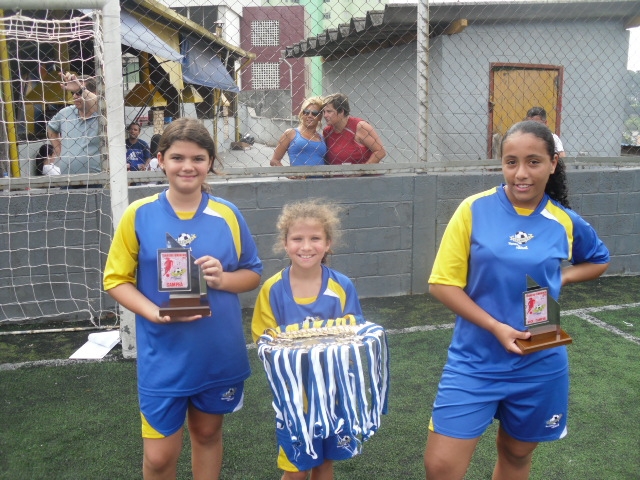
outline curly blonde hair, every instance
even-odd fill
[[[290,229],[294,223],[300,220],[309,219],[315,220],[320,223],[326,235],[328,241],[331,241],[332,247],[338,242],[341,236],[339,215],[344,209],[339,205],[320,199],[311,198],[306,200],[296,202],[285,205],[277,220],[278,238],[274,246],[274,252],[278,253],[284,251],[284,247]],[[326,263],[327,254],[322,260],[322,263]],[[326,254],[333,253],[331,249]]]

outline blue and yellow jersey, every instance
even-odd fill
[[[169,300],[169,293],[158,291],[157,249],[167,248],[166,233],[190,249],[194,258],[210,255],[218,259],[225,271],[251,270],[261,275],[262,266],[255,243],[245,222],[237,207],[222,199],[203,193],[201,204],[195,213],[176,213],[167,200],[165,192],[134,201],[125,211],[115,233],[105,268],[104,287],[106,291],[123,283],[131,283],[157,306]],[[250,372],[245,340],[241,322],[241,308],[238,294],[206,288],[213,316],[185,323],[156,324],[136,315],[136,335],[138,362],[138,384],[140,392],[165,396],[190,395],[217,385],[225,385],[246,379]]]
[[[527,290],[526,275],[540,285],[549,288],[549,294],[558,300],[562,280],[561,271],[563,261],[577,264],[586,262],[600,264],[609,263],[609,252],[592,227],[577,214],[545,195],[534,211],[515,208],[507,198],[504,188],[500,186],[465,199],[456,210],[445,231],[434,264],[429,283],[459,286],[482,308],[496,319],[518,330],[524,330],[523,292]],[[457,316],[446,369],[472,374],[487,374],[525,380],[521,374],[522,369],[527,368],[527,375],[553,376],[567,368],[566,347],[559,347],[523,356],[508,353],[491,333],[462,318]]]
[[[255,342],[266,329],[299,323],[309,318],[318,318],[322,320],[333,319],[350,314],[362,317],[362,311],[354,285],[348,277],[324,265],[322,265],[322,283],[319,296],[312,298],[294,298],[291,290],[289,277],[290,267],[284,269],[264,282],[256,302],[252,322],[252,334]]]

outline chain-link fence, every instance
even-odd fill
[[[140,106],[136,112],[141,123],[153,124],[153,134],[160,130],[163,122],[181,115],[196,115],[213,123],[224,167],[267,167],[274,158],[287,166],[294,133],[283,137],[286,130],[304,127],[305,118],[298,118],[306,99],[342,93],[349,97],[349,116],[365,120],[374,132],[355,132],[355,142],[373,148],[367,136],[375,134],[386,153],[382,162],[389,164],[447,161],[475,161],[495,157],[500,138],[510,125],[525,118],[532,106],[545,110],[547,124],[560,137],[565,154],[571,157],[619,157],[624,143],[633,143],[637,114],[638,75],[627,69],[628,59],[640,56],[637,43],[630,43],[630,28],[636,26],[639,7],[636,1],[598,2],[427,2],[408,4],[362,1],[299,1],[275,0],[228,5],[199,6],[185,0],[168,2],[172,10],[213,34],[214,40],[188,22],[170,25],[150,15],[145,3],[124,3],[122,8],[145,22],[161,38],[178,38],[182,59],[182,86],[169,72],[174,62],[158,62],[152,53],[147,65],[144,53],[137,52],[140,77],[133,80],[144,82],[147,67],[151,72],[151,84],[161,91],[167,104]],[[329,154],[334,146],[331,136],[346,125],[344,121],[325,118],[316,127],[328,136]],[[328,163],[360,163],[362,158],[339,158]],[[187,65],[198,71],[199,77],[189,74]],[[127,93],[127,106],[131,103],[135,90]],[[219,59],[224,67],[210,72]],[[303,163],[297,154],[292,163]],[[199,98],[191,95],[190,88],[199,93]],[[127,121],[136,116],[129,111]]]
[[[127,187],[163,181],[154,161],[158,139],[167,124],[182,116],[197,117],[207,126],[217,145],[218,169],[229,175],[270,177],[299,175],[314,176],[424,170],[432,165],[481,163],[497,156],[501,137],[510,125],[525,118],[530,109],[557,134],[566,157],[617,157],[639,151],[640,135],[640,3],[636,1],[519,1],[387,3],[368,0],[252,0],[203,5],[190,0],[126,0],[110,10],[83,10],[93,1],[50,1],[52,10],[3,10],[0,37],[0,86],[1,96],[0,161],[7,179],[0,179],[3,230],[0,234],[2,320],[22,320],[46,315],[104,317],[113,309],[101,289],[102,269],[114,222],[127,199]],[[357,167],[367,161],[382,165]],[[29,0],[23,8],[35,8]]]
[[[366,122],[354,125],[354,141],[369,150],[384,147],[384,164],[447,161],[474,161],[496,157],[499,140],[510,125],[524,118],[533,106],[544,109],[548,126],[559,136],[567,157],[617,157],[625,147],[636,146],[639,134],[638,99],[639,73],[626,69],[630,60],[640,70],[640,40],[629,42],[640,11],[636,1],[499,2],[456,2],[386,3],[367,0],[344,2],[337,0],[270,0],[201,5],[189,0],[130,0],[121,2],[120,29],[125,124],[138,123],[129,137],[129,171],[150,168],[149,158],[166,123],[182,116],[198,117],[211,128],[224,168],[268,167],[276,155],[276,164],[289,165],[288,147],[296,144],[295,129],[303,129],[303,141],[313,135],[301,113],[306,100],[341,93],[347,95],[349,116]],[[58,123],[49,123],[60,109],[73,102],[72,88],[65,90],[58,86],[60,70],[101,79],[94,61],[98,44],[79,31],[75,39],[59,40],[60,29],[89,27],[95,16],[79,10],[20,12],[14,16],[27,33],[19,40],[7,40],[7,54],[14,62],[5,76],[7,100],[15,104],[14,112],[3,111],[11,139],[3,145],[16,149],[13,176],[29,176],[42,172],[37,152]],[[316,118],[312,125],[328,137],[330,163],[361,163],[363,159],[332,154],[343,143],[347,117],[339,107],[338,119]],[[59,32],[30,38],[22,15],[68,23],[50,28]],[[308,158],[295,155],[293,164],[302,164]],[[47,23],[32,31],[45,33]]]

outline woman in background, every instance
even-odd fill
[[[291,166],[300,166],[323,165],[327,148],[322,135],[318,130],[322,119],[322,97],[310,97],[303,102],[299,115],[299,126],[285,131],[280,139],[270,162],[270,166],[283,166],[282,159],[287,152]]]

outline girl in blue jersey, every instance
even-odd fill
[[[323,116],[322,109],[323,101],[321,97],[310,97],[303,102],[299,115],[299,127],[285,130],[280,139],[270,162],[270,166],[283,166],[282,159],[287,152],[291,166],[302,166],[325,165],[324,159],[327,149],[323,136],[318,130]]]
[[[145,479],[175,478],[182,442],[183,425],[186,417],[191,440],[193,477],[218,479],[221,470],[223,415],[242,408],[244,380],[251,374],[241,322],[241,307],[237,294],[254,289],[259,285],[262,266],[256,247],[243,217],[234,205],[208,193],[207,176],[214,163],[214,143],[206,128],[196,120],[183,118],[170,123],[159,141],[158,162],[167,177],[169,188],[161,193],[133,202],[126,210],[117,227],[107,260],[104,279],[105,290],[120,304],[136,314],[138,386],[144,447],[143,474]],[[166,233],[188,248],[203,271],[212,315],[204,318],[199,315],[184,317],[161,316],[158,306],[167,301],[170,294],[158,291],[157,251],[166,247]]]
[[[355,288],[348,277],[326,266],[326,258],[337,238],[339,221],[337,213],[338,207],[312,200],[285,205],[277,223],[279,238],[275,249],[283,248],[291,261],[291,265],[270,278],[263,284],[256,302],[252,322],[252,333],[255,341],[266,329],[298,323],[308,318],[327,320],[342,317],[348,314],[363,315]],[[317,459],[305,453],[305,448],[296,448],[283,419],[276,417],[276,433],[279,451],[278,467],[284,471],[283,480],[304,480],[310,472],[313,480],[333,480],[333,460],[352,458],[358,450],[355,440],[335,435],[325,439],[315,439],[313,444]]]
[[[530,333],[523,330],[523,292],[527,290],[526,275],[548,289],[550,294],[557,300],[562,285],[595,279],[606,270],[609,260],[608,250],[590,225],[568,207],[564,166],[556,153],[552,133],[546,126],[527,120],[511,127],[502,140],[502,167],[505,184],[467,198],[456,210],[444,234],[429,281],[431,294],[456,313],[456,324],[434,405],[424,457],[427,479],[463,479],[479,438],[495,417],[500,421],[497,437],[497,460],[493,475],[494,480],[528,479],[533,452],[539,442],[562,438],[566,433],[569,377],[566,347],[562,346],[523,355],[514,340],[529,338]],[[566,259],[571,264],[564,268],[562,264]]]

